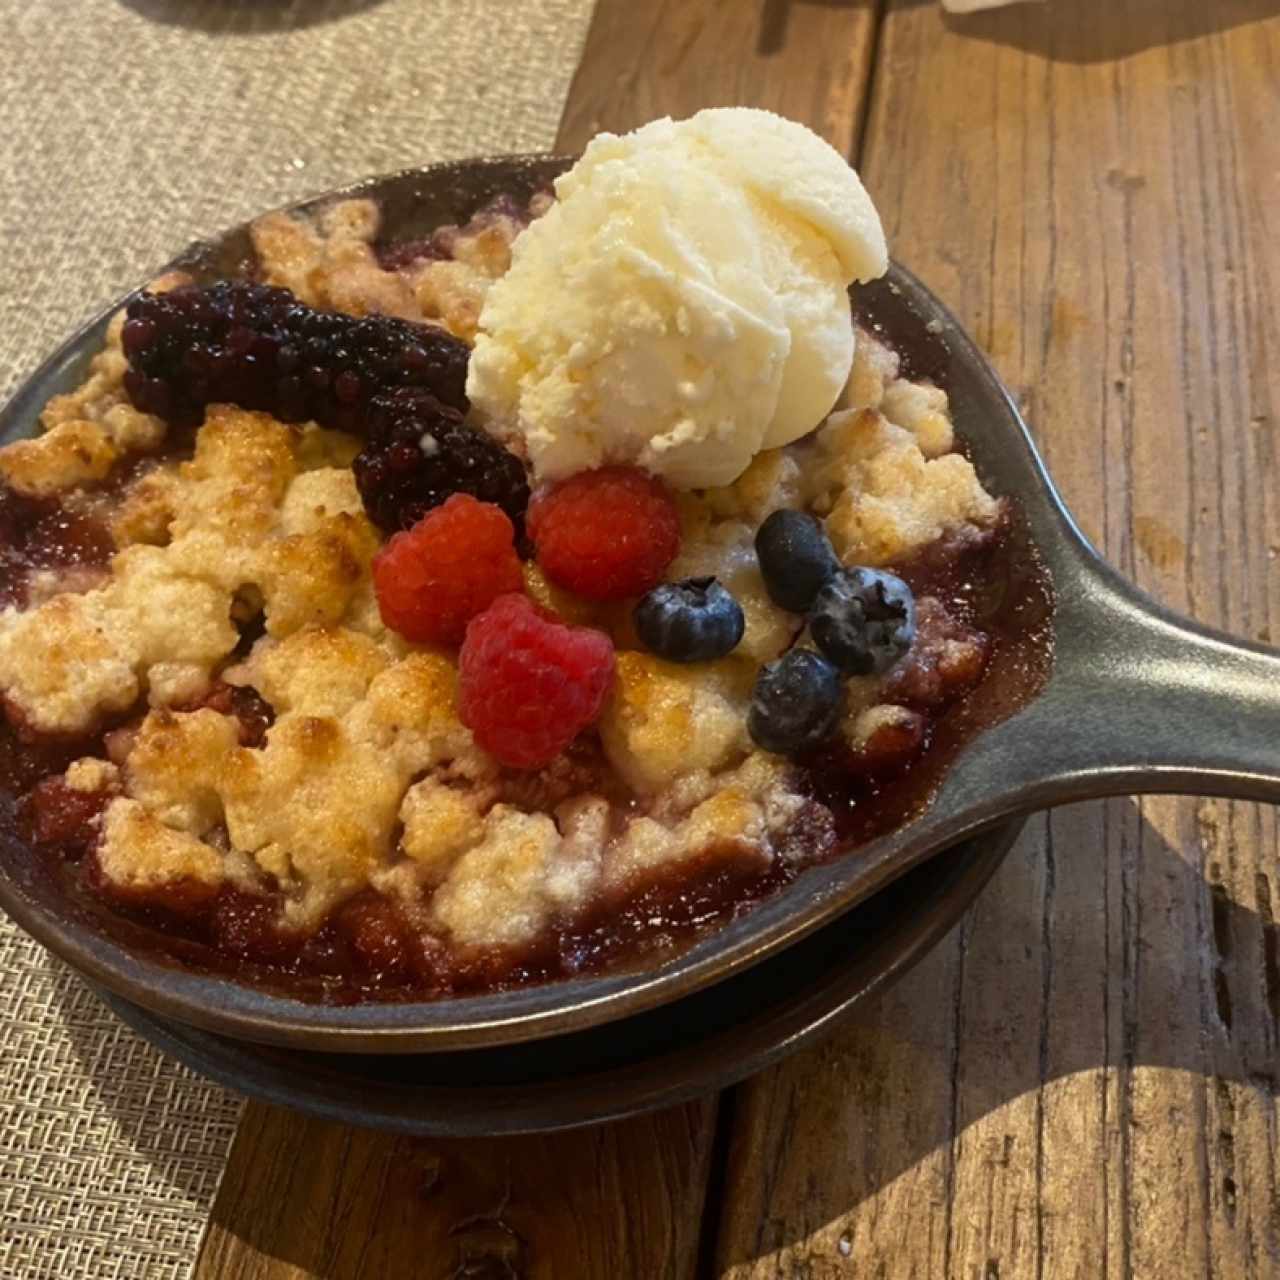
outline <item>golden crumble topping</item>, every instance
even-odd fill
[[[482,213],[465,228],[447,228],[435,235],[449,244],[451,258],[425,257],[400,270],[383,268],[374,249],[382,217],[372,200],[345,200],[311,219],[275,212],[255,221],[251,233],[266,283],[286,287],[307,304],[361,315],[376,313],[441,324],[459,337],[472,341],[488,286],[510,266],[511,246],[524,224],[506,213]]]
[[[825,517],[826,527],[838,554],[847,562],[878,566],[902,561],[955,528],[990,528],[999,517],[999,504],[983,488],[969,460],[956,453],[928,457],[915,434],[872,408],[835,413],[817,433],[819,456],[811,478],[813,509]]]
[[[846,409],[833,413],[816,434],[817,455],[806,474],[806,491],[813,509],[824,516],[833,544],[843,561],[876,566],[898,563],[953,530],[992,528],[1000,516],[1000,504],[986,492],[967,458],[953,451],[954,435],[946,393],[936,386],[900,379],[898,357],[864,329],[859,329]]]
[[[108,807],[102,819],[102,832],[98,848],[99,865],[108,879],[123,889],[146,889],[182,881],[194,881],[212,888],[223,879],[223,859],[218,851],[185,832],[168,826],[134,799],[116,799]]]
[[[735,655],[709,663],[678,665],[645,653],[624,651],[618,653],[614,688],[600,724],[601,739],[610,762],[628,784],[643,795],[658,792],[684,774],[699,770],[718,771],[742,757],[751,747],[746,730],[746,711],[755,674],[755,665]]]
[[[599,876],[600,848],[585,849],[562,835],[551,815],[523,812],[499,803],[486,814],[480,841],[462,854],[432,899],[431,920],[461,946],[514,946],[531,940],[554,918],[569,918],[584,906]]]
[[[102,480],[125,453],[155,448],[166,434],[162,420],[135,410],[126,399],[122,385],[126,361],[120,346],[121,314],[109,326],[106,347],[92,361],[89,379],[75,392],[52,398],[41,415],[42,434],[31,439],[17,441],[0,450],[0,481],[22,494],[45,496]],[[157,287],[179,283],[185,277],[173,276],[157,283]]]
[[[773,510],[806,505],[821,516],[846,563],[896,565],[942,537],[993,528],[1001,510],[955,447],[945,391],[901,378],[898,356],[862,329],[844,404],[809,441],[760,454],[734,485],[679,495],[682,544],[669,577],[718,576],[744,608],[746,634],[732,657],[682,666],[640,651],[627,605],[596,605],[550,584],[532,561],[524,566],[527,594],[568,621],[606,629],[617,645],[616,678],[587,761],[567,760],[535,780],[516,781],[478,747],[458,717],[456,655],[409,644],[381,623],[369,566],[383,539],[365,515],[350,466],[361,442],[351,435],[222,405],[210,406],[186,461],[157,455],[109,490],[120,463],[158,450],[166,426],[128,403],[119,319],[80,390],[49,402],[38,437],[0,448],[0,482],[31,499],[70,496],[100,512],[117,547],[105,569],[70,566],[44,570],[26,599],[0,610],[0,694],[21,732],[70,739],[109,729],[104,755],[77,759],[62,779],[68,792],[103,795],[95,857],[102,877],[123,894],[181,885],[187,895],[234,889],[269,900],[285,930],[316,931],[339,906],[375,892],[396,903],[417,930],[466,954],[521,947],[670,869],[697,864],[765,870],[782,856],[807,805],[795,766],[752,746],[746,716],[757,668],[803,640],[802,621],[770,600],[754,554],[754,532]],[[253,224],[263,278],[317,307],[433,321],[470,340],[488,285],[505,271],[522,222],[500,210],[444,235],[450,253],[388,266],[378,255],[379,213],[372,201],[346,200],[309,219],[274,213]],[[853,752],[906,752],[919,744],[921,715],[894,701],[882,678],[852,679],[841,735]],[[971,639],[938,623],[917,680],[982,659]],[[261,722],[248,730],[239,699],[250,699]]]
[[[262,415],[215,405],[197,434],[195,456],[168,475],[162,490],[150,479],[151,501],[164,503],[166,514],[150,526],[164,545],[137,542],[116,553],[107,583],[83,594],[59,594],[33,609],[0,611],[0,685],[33,729],[54,734],[85,733],[106,715],[127,709],[146,691],[159,701],[170,701],[148,676],[163,663],[166,682],[178,677],[180,701],[196,696],[239,640],[231,615],[236,594],[252,589],[261,595],[267,632],[284,636],[305,627],[330,625],[342,618],[362,582],[379,540],[362,512],[334,504],[332,495],[348,481],[331,482],[328,508],[315,492],[326,483],[305,472],[303,497],[290,504],[288,492],[298,478],[296,448],[303,433]]]

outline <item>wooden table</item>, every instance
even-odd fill
[[[834,1039],[720,1097],[648,1118],[565,1136],[465,1143],[396,1140],[251,1105],[240,1129],[197,1272],[201,1277],[839,1277],[1268,1277],[1280,1275],[1277,1080],[1280,950],[1276,812],[1253,806],[1202,800],[1144,799],[1080,805],[1037,818],[968,918],[915,972]],[[1280,10],[1274,0],[1064,0],[953,20],[918,0],[600,0],[559,138],[574,148],[595,131],[728,102],[767,106],[811,124],[854,160],[879,204],[894,252],[950,302],[1019,397],[1075,514],[1115,564],[1171,605],[1255,639],[1270,640],[1278,614],[1280,329]]]

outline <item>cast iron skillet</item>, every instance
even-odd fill
[[[856,293],[856,303],[914,363],[948,389],[957,427],[990,490],[1015,497],[1056,589],[1052,670],[1040,696],[1015,715],[978,736],[954,762],[933,802],[921,816],[880,840],[805,872],[790,887],[658,967],[431,1003],[337,1007],[309,1005],[133,954],[72,915],[21,847],[0,847],[0,905],[27,931],[95,982],[153,1012],[229,1036],[325,1052],[416,1053],[499,1045],[584,1029],[674,1001],[768,957],[832,920],[932,855],[1011,815],[1082,798],[1143,791],[1200,793],[1272,801],[1280,799],[1280,755],[1274,741],[1280,718],[1280,655],[1178,619],[1122,580],[1088,545],[1055,492],[1018,413],[994,372],[948,312],[916,278],[895,263],[886,278]],[[465,217],[493,194],[528,195],[569,163],[551,157],[508,157],[448,164],[372,180],[304,203],[305,210],[341,195],[369,195],[382,202],[390,238],[412,237]],[[0,416],[0,440],[29,434],[47,397],[77,385],[120,301],[68,341],[32,378]],[[235,273],[250,255],[244,227],[190,249],[172,265],[216,275]]]
[[[610,1121],[667,1107],[728,1087],[834,1032],[862,1002],[892,985],[951,930],[1012,847],[1024,820],[1015,817],[938,855],[819,930],[741,973],[655,1009],[588,1029],[516,1044],[414,1055],[316,1053],[237,1040],[157,1017],[111,993],[100,993],[112,1011],[153,1045],[193,1070],[249,1097],[344,1123],[421,1136],[469,1137],[556,1130]]]

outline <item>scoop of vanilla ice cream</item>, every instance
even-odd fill
[[[854,339],[846,286],[853,279],[872,279],[888,266],[879,219],[857,176],[832,148],[801,126],[762,111],[733,108],[705,111],[683,122],[659,120],[623,137],[602,133],[556,186],[557,203],[515,241],[511,268],[488,292],[470,365],[467,393],[491,431],[525,451],[539,479],[554,479],[608,463],[637,463],[683,489],[732,483],[760,450],[782,445],[812,430],[831,409],[850,372]]]

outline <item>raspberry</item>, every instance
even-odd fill
[[[679,518],[675,504],[662,483],[640,470],[625,467],[611,467],[582,473],[535,495],[528,508],[527,527],[542,569],[550,580],[588,599],[611,600],[640,595],[656,585],[679,550]]]
[[[511,521],[499,508],[459,493],[434,509],[409,530],[395,534],[373,559],[372,572],[381,618],[386,625],[414,643],[457,644],[462,640],[469,621],[491,604],[496,597],[522,588],[522,569],[514,548],[514,531]]]
[[[208,403],[222,402],[269,412],[286,423],[314,420],[326,426],[360,432],[370,396],[399,385],[426,388],[443,403],[466,410],[465,383],[470,348],[445,330],[382,315],[360,317],[314,309],[302,303],[287,289],[224,280],[208,286],[187,285],[162,294],[143,293],[129,303],[121,340],[130,365],[123,382],[135,407],[178,425],[198,424]]]
[[[460,654],[459,715],[465,725],[471,729],[479,745],[504,764],[525,770],[547,765],[598,717],[613,678],[614,655],[612,642],[606,634],[590,628],[566,626],[532,604],[523,594],[504,595],[469,623]]]
[[[520,460],[485,433],[465,424],[461,413],[419,388],[403,388],[371,399],[367,421],[368,443],[354,461],[353,470],[366,512],[387,533],[408,527],[453,493],[463,492],[502,508],[520,531],[530,492],[524,468]]]

